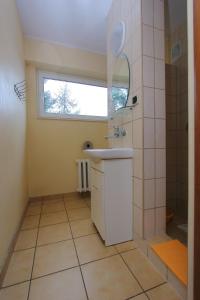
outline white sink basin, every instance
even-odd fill
[[[83,151],[91,157],[91,158],[96,159],[101,159],[105,160],[110,159],[119,159],[132,158],[133,156],[133,149],[131,148],[111,148],[109,149],[91,149],[85,150]]]

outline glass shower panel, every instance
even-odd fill
[[[171,237],[176,238],[187,244],[187,225],[188,203],[188,69],[187,32],[187,0],[167,0],[165,3],[165,51],[166,55],[165,60],[166,66],[165,71],[166,69],[166,164],[167,190],[166,195],[167,199],[167,232]]]

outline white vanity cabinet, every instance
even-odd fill
[[[91,170],[91,205],[92,219],[95,225],[106,245],[110,245],[128,241],[133,239],[133,232],[132,201],[132,159],[110,159],[108,160],[92,161]]]

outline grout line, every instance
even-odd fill
[[[40,215],[42,213],[36,213],[38,214],[33,214],[27,215],[24,217],[32,217]]]
[[[39,231],[40,226],[38,225],[40,225],[41,217],[42,216],[40,212],[40,214],[37,230],[37,235],[36,240],[34,253],[33,257],[32,270],[31,268],[30,280],[27,299],[28,300],[30,295],[31,283],[33,272],[33,270],[35,262],[35,258],[36,254],[37,246]],[[43,205],[43,201],[42,200],[41,211],[42,212]]]
[[[155,289],[159,287],[168,283],[167,281],[164,282],[159,284],[153,287],[146,290],[145,291],[146,294],[147,292]]]
[[[19,285],[25,283],[30,282],[30,279],[29,279],[27,280],[26,280],[19,282],[11,284],[6,286],[2,286],[0,289],[0,291],[11,287]]]
[[[38,226],[29,228],[22,229],[20,228],[18,233],[26,231],[37,230],[37,233],[36,242],[35,246],[23,249],[15,250],[13,248],[12,254],[12,256],[14,252],[18,252],[27,250],[34,249],[33,261],[32,266],[30,279],[19,282],[5,286],[2,286],[0,289],[4,289],[21,284],[27,282],[29,282],[29,286],[27,299],[29,298],[31,282],[35,278],[32,278],[33,269],[35,260],[35,258],[37,247],[41,247],[46,245],[67,241],[67,240],[63,240],[52,243],[45,244],[43,245],[39,245],[37,244],[38,240],[39,230],[44,227],[53,226],[51,225],[65,224],[63,223],[69,224],[71,230],[70,222],[81,220],[85,220],[84,219],[80,219],[71,221],[69,221],[69,219],[65,222],[58,223],[45,225],[41,227],[40,228],[40,223],[42,216],[42,208],[46,200],[39,200],[41,201],[41,205],[40,206],[41,210],[39,214],[31,215],[27,216],[25,213],[24,215],[21,223],[23,223],[24,219],[27,217],[34,217],[38,216],[39,218]],[[72,269],[70,268],[63,270],[42,276],[41,277],[47,276],[56,273],[61,272],[65,270]],[[27,205],[26,212],[28,208],[31,203],[28,203]],[[66,207],[63,211],[64,212],[68,215],[66,211]],[[72,238],[68,240],[73,240],[73,236],[72,234]],[[91,208],[86,204],[89,209]],[[59,212],[55,212],[53,213],[57,213]],[[90,235],[89,233],[87,236]],[[63,202],[65,201],[63,200],[62,200]],[[80,269],[80,264],[79,267]]]
[[[132,296],[130,297],[125,299],[125,300],[129,300],[134,299],[139,296],[143,295],[147,295],[143,292],[142,292],[134,296]]]
[[[138,247],[131,249],[119,252],[118,253],[118,254],[122,254],[133,251],[138,250],[140,250],[139,247]]]
[[[76,264],[75,266],[67,268],[66,268],[56,271],[46,274],[35,277],[31,279],[31,282],[38,279],[54,275],[55,274],[67,271],[72,269],[79,268],[78,264],[77,266]]]
[[[87,218],[84,218],[72,220],[69,219],[69,224],[71,222],[85,220],[90,219],[90,217],[85,217]],[[67,215],[68,217],[68,214]]]
[[[3,284],[6,274],[8,270],[9,265],[13,254],[14,254],[14,250],[20,233],[21,229],[22,226],[29,206],[29,203],[27,202],[20,220],[20,223],[17,229],[17,231],[14,235],[14,237],[11,242],[11,246],[10,244],[8,251],[8,256],[7,256],[5,264],[4,264],[2,269],[0,273],[0,289],[3,288]]]
[[[92,233],[79,236],[76,236],[72,235],[72,239],[77,239],[90,236],[98,233],[96,232]]]
[[[139,281],[135,275],[132,271],[131,269],[126,262],[121,254],[122,253],[119,254],[127,268],[130,272],[134,278],[135,279],[142,290],[144,294],[145,291]]]
[[[64,209],[52,212],[41,212],[41,215],[49,215],[58,213],[65,212],[65,207]]]
[[[117,256],[120,254],[116,252],[117,253],[108,256],[97,259],[87,262],[80,264],[80,266],[84,266],[94,262],[96,262],[109,258],[116,256]]]
[[[75,243],[73,236],[73,235],[70,222],[69,221],[70,232],[71,230],[72,239],[74,246],[78,262],[79,266],[79,268],[81,275],[85,291],[87,299],[89,300],[88,292],[87,291],[86,286],[83,275],[82,270],[80,265],[80,261],[78,255],[78,254]],[[66,212],[68,219],[69,219],[68,213],[66,207],[65,208]]]
[[[24,282],[29,282],[28,298],[26,299],[29,299],[30,293],[31,284],[32,280],[36,280],[36,279],[52,275],[58,273],[75,268],[79,267],[81,274],[85,290],[87,298],[88,299],[89,299],[83,275],[81,267],[88,264],[92,263],[92,262],[104,260],[104,259],[119,255],[122,259],[134,278],[135,278],[141,288],[143,292],[138,294],[139,295],[132,296],[135,297],[144,293],[144,290],[137,279],[124,260],[122,256],[122,254],[127,252],[137,250],[137,248],[130,249],[126,251],[120,252],[119,252],[114,245],[113,247],[116,251],[116,253],[112,255],[95,260],[82,264],[81,265],[78,255],[78,253],[76,248],[75,239],[77,239],[85,236],[75,238],[73,236],[71,227],[71,223],[69,222],[70,231],[71,231],[72,238],[74,245],[77,258],[78,262],[78,266],[74,266],[70,268],[68,268],[40,276],[35,278],[31,277],[33,276],[33,271],[35,260],[35,258],[37,247],[41,247],[46,245],[48,244],[38,246],[38,241],[39,229],[42,227],[39,227],[42,215],[40,213],[39,225],[38,223],[37,232],[36,244],[34,254],[32,268],[30,280],[28,280],[21,282],[5,287],[3,288],[6,288],[14,285],[18,285]],[[93,234],[85,235],[86,236],[95,235],[97,234],[95,233],[91,233]],[[66,241],[67,240],[56,241],[55,243]],[[156,286],[148,290],[150,290],[156,288],[157,286]],[[166,282],[162,283],[158,286],[162,285],[166,283]],[[68,216],[67,212],[67,208],[66,211],[67,216]],[[48,243],[51,244],[55,244],[53,243]],[[132,298],[128,298],[127,300],[130,299]],[[68,223],[64,222],[67,224],[68,224]]]
[[[39,245],[38,243],[37,248],[40,248],[46,246],[60,243],[68,241],[71,241],[72,240],[72,236],[71,238],[66,239],[53,242],[49,242],[44,244]]]
[[[37,227],[40,229],[47,227],[61,224],[66,224],[64,223],[68,224],[69,222],[69,220],[67,220],[62,222],[56,223],[55,223],[44,225]],[[41,217],[42,217],[42,216],[41,215]]]
[[[84,238],[85,236],[98,235],[99,237],[98,232],[96,232],[86,235],[78,237],[73,237],[74,240],[81,239],[79,238]]]
[[[30,250],[35,248],[35,246],[31,247],[15,250],[13,252],[13,254],[16,253],[23,251]]]

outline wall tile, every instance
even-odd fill
[[[165,148],[166,146],[166,121],[161,119],[155,119],[155,148]]]
[[[158,118],[166,118],[166,110],[165,106],[166,108],[165,101],[165,90],[155,89],[155,117]]]
[[[153,18],[154,20],[153,14],[154,12],[153,5],[154,7],[153,0],[142,0],[142,19],[143,23],[148,25],[153,26]]]
[[[133,96],[137,96],[137,104],[134,106],[133,111],[133,120],[135,120],[143,117],[143,103],[142,90],[141,88],[136,91],[134,91]]]
[[[155,179],[150,179],[152,180],[144,180],[144,209],[150,209],[155,207]]]
[[[143,25],[143,55],[145,55],[153,57],[154,55],[154,32],[153,27],[147,26],[148,25]]]
[[[141,208],[143,208],[143,181],[140,179],[134,177],[133,180],[133,201],[135,205]]]
[[[161,89],[165,89],[165,65],[164,60],[157,60],[156,58],[155,63],[155,88]]]
[[[151,179],[155,178],[155,164],[154,149],[144,149],[144,179]]]
[[[164,0],[154,0],[154,27],[156,27],[156,28],[164,30]]]
[[[132,85],[133,83],[133,91],[135,91],[139,89],[141,87],[142,83],[142,61],[140,57],[137,61],[135,61],[131,67],[133,74],[132,72],[133,76],[133,80]]]
[[[130,10],[131,2],[130,0],[125,0],[127,1],[120,1],[121,3],[121,13],[123,17],[124,18],[125,18],[130,14]]]
[[[134,233],[134,240],[136,243],[138,247],[143,253],[146,257],[148,253],[148,245],[147,241],[140,237],[139,236],[137,233]]]
[[[156,208],[156,233],[157,235],[161,235],[165,233],[166,233],[166,207],[159,207],[161,208]]]
[[[159,207],[166,206],[166,178],[162,178],[160,179],[155,179],[155,188],[156,192],[155,190],[156,198],[155,196],[156,207]]]
[[[133,118],[133,111],[128,109],[126,110],[124,110],[122,116],[122,124],[126,124],[127,123],[132,122]],[[128,101],[128,105],[130,105],[133,103],[129,102]],[[130,96],[129,99],[130,101]]]
[[[154,29],[154,40],[155,58],[162,59],[164,60],[165,52],[165,48],[164,35],[164,31],[162,30]]]
[[[143,238],[143,213],[142,209],[141,209],[134,205],[133,208],[133,220],[134,232],[141,238]]]
[[[145,87],[143,88],[144,100],[144,117],[154,118],[154,111],[155,107],[154,98],[154,89],[152,88]]]
[[[157,149],[155,150],[156,164],[156,178],[166,178],[166,150],[164,149]]]
[[[143,148],[143,120],[141,119],[137,119],[139,120],[134,120],[133,123],[133,147],[136,148]]]
[[[153,209],[149,209],[144,211],[144,238],[146,239],[154,236],[155,234],[155,210]]]
[[[138,25],[134,28],[133,28],[131,36],[132,42],[132,53],[133,57],[132,58],[134,63],[137,59],[141,58],[140,57],[142,52],[142,27],[140,23],[139,25]]]
[[[150,57],[144,56],[143,57],[143,82],[144,86],[149,87],[154,87],[154,59]]]
[[[133,146],[133,139],[132,139],[133,137],[132,122],[130,122],[121,126],[123,127],[121,128],[124,128],[126,132],[126,136],[125,136],[122,138],[123,142],[123,147],[128,147],[132,148]]]
[[[141,178],[142,180],[143,176],[143,150],[134,149],[136,150],[134,150],[133,167],[133,171],[134,177]]]
[[[133,26],[135,27],[139,24],[140,24],[142,20],[141,19],[141,0],[133,0],[135,1],[131,1],[132,9],[131,8],[132,14]]]
[[[154,131],[155,133],[154,126],[154,119],[146,118],[144,118],[144,146],[145,150],[147,148],[154,148],[155,146],[155,138]]]
[[[112,27],[120,20],[124,20],[127,27],[125,50],[130,62],[131,74],[131,84],[129,102],[131,106],[133,96],[138,95],[138,104],[129,113],[115,114],[113,121],[109,122],[109,130],[111,133],[113,125],[122,125],[127,131],[127,136],[123,138],[115,139],[109,142],[114,147],[126,147],[133,146],[135,150],[133,161],[133,203],[134,224],[133,228],[135,236],[143,243],[143,237],[150,237],[156,233],[156,227],[158,224],[158,229],[162,228],[159,218],[160,214],[156,211],[155,207],[161,207],[163,212],[166,202],[165,198],[166,196],[165,175],[166,171],[165,162],[165,149],[155,149],[155,147],[165,147],[165,133],[163,133],[166,115],[165,108],[165,77],[164,54],[164,8],[162,0],[116,0],[113,4],[114,8],[109,17],[109,31],[112,32],[111,23]],[[111,53],[108,53],[108,82],[110,87],[112,73],[113,59]]]

